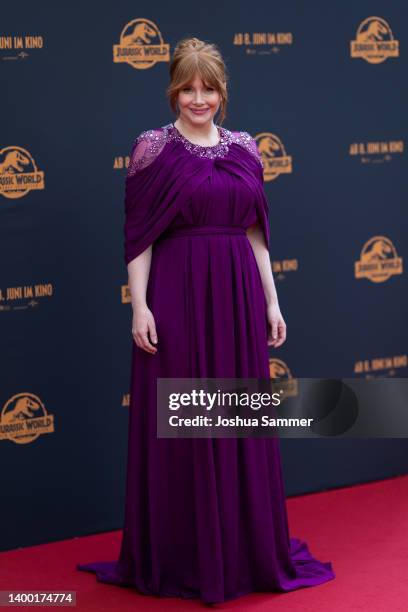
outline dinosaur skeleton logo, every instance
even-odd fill
[[[128,284],[126,285],[122,285],[121,288],[121,303],[125,304],[126,303],[131,303],[131,297],[130,288]]]
[[[47,413],[44,405],[36,395],[29,393],[19,393],[8,400],[4,406],[0,416],[0,440],[7,439],[19,444],[27,444],[37,439],[41,434],[54,432],[54,416]]]
[[[391,240],[383,236],[374,236],[365,243],[361,252],[360,260],[355,262],[355,275],[356,279],[365,278],[377,283],[386,281],[393,275],[402,274],[403,269],[402,262],[402,258],[398,256],[395,248]]]
[[[278,385],[283,392],[282,399],[286,397],[296,396],[298,393],[298,387],[297,380],[291,376],[293,375],[285,362],[276,358],[269,358],[269,372],[270,378],[277,382],[273,383]]]
[[[283,144],[277,136],[269,132],[265,132],[258,134],[255,138],[260,154],[261,154],[264,167],[264,176],[265,182],[276,179],[281,174],[288,174],[292,172],[292,157],[287,155]]]
[[[0,193],[5,197],[12,199],[20,198],[24,196],[32,190],[44,189],[44,173],[38,170],[34,160],[28,151],[18,146],[9,146],[0,150]]]
[[[126,63],[137,69],[146,69],[152,67],[158,62],[166,62],[170,61],[169,44],[164,44],[162,36],[156,25],[150,20],[143,18],[136,18],[125,25],[120,35],[120,43],[113,46],[113,59],[114,63]]]
[[[351,41],[350,45],[351,49],[351,57],[356,58],[361,58],[372,64],[378,64],[383,62],[389,57],[399,57],[399,41],[394,39],[393,34],[389,25],[383,18],[372,16],[364,20],[360,25],[356,34],[356,39]]]

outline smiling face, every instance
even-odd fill
[[[179,115],[182,121],[189,123],[193,126],[199,126],[213,121],[214,116],[217,112],[221,101],[221,95],[215,88],[203,82],[199,76],[195,76],[193,80],[179,91],[177,100],[179,109]]]

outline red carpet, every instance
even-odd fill
[[[343,611],[400,612],[408,611],[408,475],[397,478],[288,499],[289,524],[291,535],[307,540],[312,553],[322,561],[332,561],[337,578],[325,584],[288,593],[255,593],[224,604],[210,606],[217,609],[233,610],[325,612]],[[51,591],[72,590],[77,592],[77,611],[107,611],[124,612],[142,610],[196,610],[208,607],[196,600],[163,599],[139,595],[135,590],[98,583],[94,575],[75,570],[75,564],[98,560],[112,560],[117,557],[120,541],[120,531],[74,539],[1,553],[0,590],[44,590]]]

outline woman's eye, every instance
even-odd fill
[[[181,91],[190,91],[193,89],[190,87],[186,87]],[[212,87],[207,87],[206,89],[209,91],[214,91],[214,88]]]

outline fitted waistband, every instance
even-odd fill
[[[238,226],[203,225],[203,226],[182,227],[171,229],[161,235],[161,239],[183,236],[207,235],[218,234],[225,234],[232,235],[236,234],[241,235],[246,235],[246,229],[242,227]]]

